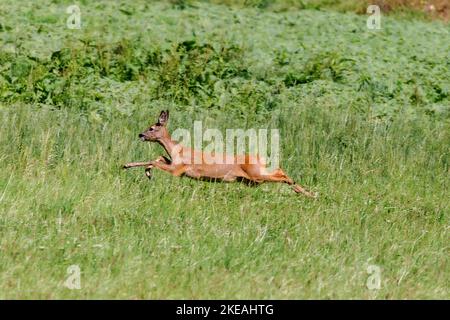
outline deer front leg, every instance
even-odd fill
[[[153,162],[149,162],[145,169],[145,175],[150,179],[152,178],[152,174],[151,170],[154,168],[154,164],[153,163],[159,162],[170,165],[171,164],[171,160],[164,156],[160,156]]]
[[[146,172],[146,176],[150,177],[148,173],[147,174],[147,170],[149,171],[154,167],[158,168],[171,174],[175,176],[180,176],[186,172],[187,168],[184,164],[180,164],[176,165],[172,163],[167,163],[165,160],[167,159],[161,160],[161,157],[156,160],[157,161],[152,161],[152,163],[147,167]]]
[[[135,167],[146,167],[151,165],[152,163],[152,161],[147,161],[149,162],[134,162],[128,163],[123,166],[123,169],[127,169]],[[164,156],[160,156],[154,161],[159,161],[170,164],[171,162],[171,160]]]
[[[140,167],[147,166],[151,165],[152,162],[130,162],[132,163],[128,163],[123,166],[123,169],[127,169],[135,167]]]

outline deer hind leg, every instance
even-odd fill
[[[269,174],[265,174],[260,176],[260,177],[263,181],[272,182],[278,182],[285,183],[291,186],[293,190],[297,193],[301,193],[309,197],[316,198],[317,196],[316,194],[308,191],[300,185],[296,184],[294,180],[287,176],[281,169],[278,169],[273,172]]]
[[[233,167],[235,168],[231,168],[224,176],[222,180],[226,182],[233,182],[237,180],[242,180],[242,179],[246,181],[253,182],[251,178],[247,173],[247,172],[240,167]]]

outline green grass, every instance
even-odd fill
[[[2,1],[0,45],[0,298],[339,298],[397,299],[412,298],[449,298],[449,255],[448,236],[450,201],[449,181],[450,139],[449,27],[443,24],[383,18],[383,30],[374,33],[365,29],[365,16],[308,10],[275,13],[254,8],[241,9],[197,3],[182,10],[170,4],[137,1],[133,4],[80,1],[83,29],[71,31],[65,27],[67,1],[17,2]],[[136,137],[165,107],[171,109],[170,129],[191,128],[194,120],[203,120],[206,128],[280,128],[283,168],[296,180],[321,195],[314,201],[298,195],[283,185],[246,186],[238,183],[230,184],[200,182],[156,172],[150,182],[141,170],[121,171],[121,165],[130,161],[154,159],[162,153],[160,146],[141,143]],[[64,287],[67,267],[75,264],[81,267],[81,290],[70,290]],[[366,286],[368,264],[381,267],[381,289],[369,290]]]

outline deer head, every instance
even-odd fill
[[[167,122],[169,118],[169,112],[168,110],[166,111],[161,111],[158,121],[143,132],[139,134],[139,138],[143,141],[153,141],[151,142],[159,141],[163,138],[168,136],[168,131],[166,127]]]

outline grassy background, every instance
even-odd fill
[[[14,2],[2,0],[0,44],[0,298],[449,298],[448,254],[450,133],[449,26],[439,22],[425,22],[383,17],[381,32],[368,31],[365,16],[310,10],[286,12],[197,3],[183,7],[173,3],[81,1],[82,30],[67,30],[65,8],[72,3],[67,1]],[[171,110],[170,128],[191,128],[194,120],[204,120],[204,128],[279,128],[282,134],[282,166],[296,180],[321,194],[315,201],[296,195],[286,186],[270,185],[252,188],[239,184],[208,183],[175,178],[158,171],[150,183],[141,170],[121,172],[120,166],[127,161],[153,159],[162,153],[157,145],[143,144],[135,138],[164,107]],[[81,291],[64,288],[67,266],[75,264],[81,266]],[[381,267],[381,290],[368,290],[366,284],[370,263]]]
[[[360,14],[366,14],[368,5],[378,5],[383,13],[398,17],[430,20],[437,19],[448,21],[450,17],[450,5],[447,0],[243,0],[203,0],[201,1],[206,3],[223,4],[240,8],[245,7],[249,7],[272,10],[280,12],[299,9],[332,10],[342,12],[352,12]],[[188,6],[195,6],[196,0],[171,0],[169,1],[180,8],[184,8]]]

